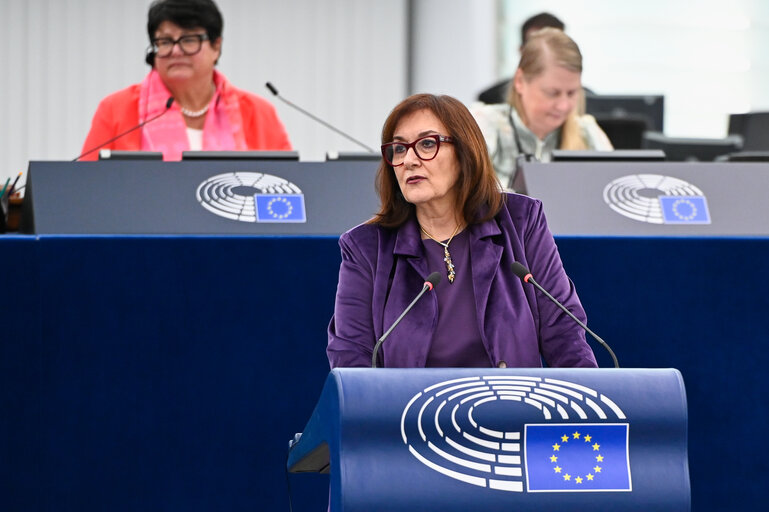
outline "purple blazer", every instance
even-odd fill
[[[511,272],[511,263],[518,261],[527,267],[537,281],[582,321],[587,320],[573,284],[564,271],[553,236],[548,229],[541,202],[523,195],[507,194],[501,210],[491,221],[468,226],[471,267],[477,314],[482,341],[494,366],[504,363],[509,367],[541,367],[543,358],[549,367],[597,367],[596,361],[582,329],[532,286],[526,285]],[[374,344],[421,290],[426,277],[435,269],[428,268],[418,225],[414,217],[397,229],[387,229],[375,224],[362,224],[343,234],[339,240],[342,256],[334,313],[329,325],[327,353],[331,367],[370,367]],[[426,293],[379,348],[384,367],[424,367],[438,319],[438,303],[435,294]],[[457,360],[454,366],[461,367],[464,363]]]

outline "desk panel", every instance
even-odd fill
[[[599,162],[557,162],[553,163],[526,163],[523,168],[528,194],[543,201],[551,230],[558,236],[623,236],[668,237],[695,236],[704,237],[769,236],[769,207],[764,194],[769,187],[769,163]]]
[[[41,234],[168,234],[319,235],[338,235],[357,223],[364,222],[376,213],[378,205],[373,182],[378,162],[360,161],[303,162],[258,160],[204,160],[175,162],[150,161],[30,162],[24,223],[26,231]]]

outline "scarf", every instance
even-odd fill
[[[206,117],[203,132],[203,150],[210,151],[247,150],[238,98],[235,89],[222,74],[215,70],[213,77],[215,89]],[[164,115],[144,126],[141,135],[141,151],[163,152],[163,160],[181,160],[182,152],[190,150],[187,136],[185,120],[177,103],[173,103],[169,111]],[[141,83],[139,105],[139,120],[140,122],[162,113],[171,94],[163,82],[157,71],[153,69]]]

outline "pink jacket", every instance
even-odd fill
[[[274,106],[262,97],[239,89],[227,82],[222,92],[229,99],[235,98],[239,104],[246,144],[248,150],[291,150],[291,145],[284,126],[278,117]],[[101,101],[94,116],[90,130],[83,146],[82,152],[90,150],[107,140],[139,124],[139,107],[141,84],[135,84],[109,95]],[[102,147],[103,149],[122,150],[140,150],[142,145],[142,129],[138,129]],[[172,104],[170,111],[164,116],[181,116],[178,104]],[[97,160],[98,150],[85,156],[80,160]]]

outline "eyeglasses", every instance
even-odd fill
[[[153,39],[150,48],[156,57],[164,58],[170,56],[175,45],[178,44],[183,54],[189,56],[197,54],[201,49],[203,41],[209,40],[209,36],[205,33],[201,34],[190,34],[182,36],[176,40],[169,38],[161,38]]]
[[[402,165],[408,152],[409,148],[413,148],[416,155],[420,160],[427,161],[434,159],[437,155],[441,142],[448,143],[454,143],[454,138],[441,135],[429,135],[418,139],[410,143],[396,142],[386,143],[381,146],[382,154],[384,158],[391,166],[396,167]]]

